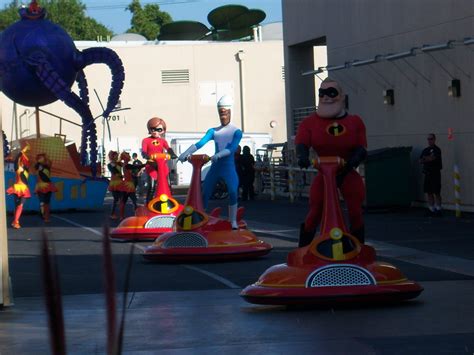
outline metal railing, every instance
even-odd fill
[[[256,186],[258,192],[262,192],[269,193],[272,200],[273,200],[278,196],[288,197],[292,203],[296,198],[307,197],[309,196],[309,190],[312,182],[317,173],[317,169],[302,169],[298,167],[279,164],[268,164],[268,165],[256,168]]]

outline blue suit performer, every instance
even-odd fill
[[[233,229],[238,229],[237,218],[237,210],[238,188],[239,183],[234,160],[234,154],[239,144],[242,137],[242,131],[230,123],[233,101],[230,96],[225,95],[221,97],[217,105],[221,126],[209,129],[201,140],[187,149],[187,150],[178,157],[179,161],[183,162],[192,154],[211,140],[214,140],[216,152],[211,158],[212,165],[205,179],[203,189],[203,205],[207,209],[208,201],[218,180],[223,179],[226,183],[229,194],[229,218]]]

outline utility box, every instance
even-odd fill
[[[364,172],[366,188],[366,208],[395,207],[409,207],[414,199],[414,185],[411,161],[411,155],[412,147],[390,147],[369,151],[364,167]]]

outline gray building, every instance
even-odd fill
[[[442,195],[447,208],[452,207],[455,201],[453,174],[454,166],[458,167],[461,177],[461,199],[464,210],[474,210],[474,189],[471,183],[474,176],[474,161],[471,155],[474,149],[473,95],[474,57],[474,2],[467,0],[381,0],[377,1],[361,0],[282,0],[284,45],[286,73],[286,103],[289,139],[293,136],[299,120],[304,113],[316,105],[314,86],[319,84],[319,72],[329,75],[341,82],[349,96],[349,111],[360,115],[366,123],[370,150],[384,147],[413,146],[412,158],[414,175],[416,179],[416,199],[421,203],[424,199],[421,186],[421,172],[417,160],[422,148],[426,146],[426,135],[431,132],[437,135],[437,142],[443,152],[443,180]],[[327,66],[320,68],[314,64],[314,47],[327,46]]]

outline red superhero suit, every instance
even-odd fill
[[[334,119],[320,117],[315,113],[303,120],[298,128],[295,144],[313,148],[319,156],[339,156],[347,162],[351,161],[355,152],[362,147],[365,153],[367,145],[365,126],[360,117],[355,115],[347,115]],[[365,186],[359,174],[352,168],[358,165],[352,166],[348,165],[348,169],[344,173],[342,182],[339,187],[347,205],[351,227],[351,233],[363,241],[363,229],[362,204],[365,197]],[[305,220],[304,231],[312,233],[321,221],[324,191],[323,179],[321,175],[317,175],[312,183],[310,191],[310,210]]]
[[[14,219],[12,223],[12,227],[16,229],[20,228],[19,220],[22,213],[24,203],[26,199],[31,197],[31,194],[28,185],[29,170],[30,162],[28,157],[25,153],[29,150],[29,146],[27,144],[18,154],[15,159],[14,166],[16,177],[15,183],[5,191],[9,194],[14,195],[15,201],[14,199],[15,206]]]
[[[164,120],[158,117],[154,117],[147,121],[147,128],[150,136],[142,140],[142,154],[143,158],[147,159],[146,167],[147,179],[147,190],[146,203],[150,202],[155,197],[155,193],[166,191],[166,195],[171,195],[167,180],[168,178],[169,170],[166,161],[163,157],[164,154],[169,154],[172,159],[176,159],[176,156],[166,140],[164,138],[166,131],[166,124]]]
[[[142,140],[142,154],[151,160],[155,160],[158,154],[167,153],[170,149],[168,142],[163,138],[159,138],[147,137]],[[155,167],[151,164],[147,164],[145,170],[153,180],[157,180],[158,176],[158,173]],[[168,165],[163,165],[164,170],[164,174],[167,176],[169,172]]]

